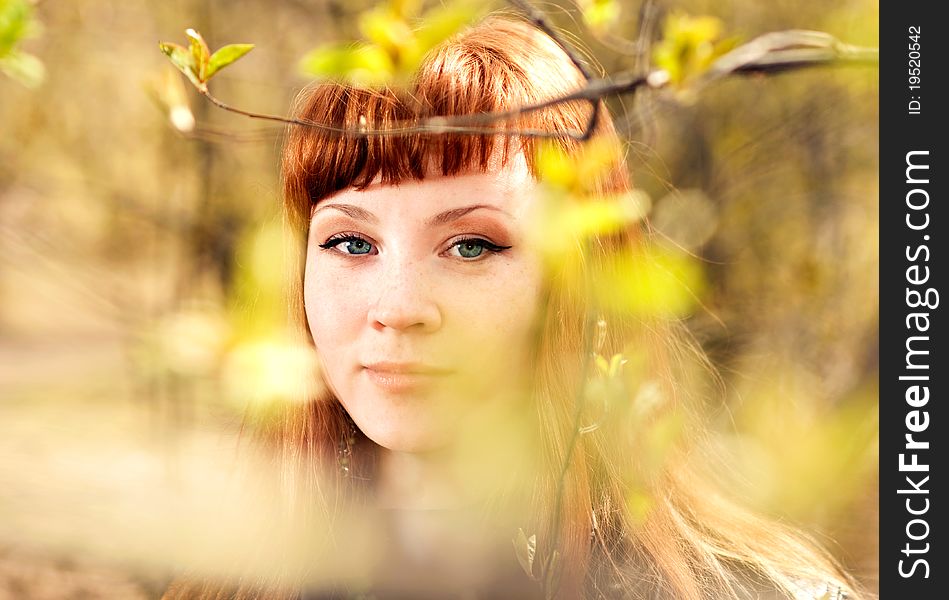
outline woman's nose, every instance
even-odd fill
[[[431,332],[439,329],[442,322],[441,310],[435,300],[431,282],[420,264],[406,261],[391,265],[383,269],[378,282],[378,295],[376,301],[369,307],[368,316],[370,325],[377,330],[390,329],[399,331],[414,330],[425,332]]]

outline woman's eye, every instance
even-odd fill
[[[497,253],[510,248],[512,246],[500,246],[483,239],[472,238],[460,240],[453,243],[450,249],[451,253],[464,259],[476,259],[486,255],[485,252]]]
[[[484,250],[484,246],[477,242],[470,241],[456,244],[460,256],[464,258],[475,258],[481,255]]]
[[[365,255],[374,253],[374,248],[372,244],[366,240],[356,236],[348,235],[344,235],[339,237],[332,237],[323,244],[318,245],[323,249],[338,248],[341,253],[351,255]]]

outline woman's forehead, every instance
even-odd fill
[[[476,204],[491,206],[516,217],[526,211],[536,183],[522,154],[510,155],[503,163],[498,156],[484,169],[472,169],[451,175],[442,175],[430,169],[422,180],[409,179],[394,183],[383,182],[381,175],[377,175],[369,185],[362,188],[348,187],[321,201],[314,207],[314,211],[327,205],[340,204],[359,206],[377,212],[400,214],[433,213],[454,208]]]

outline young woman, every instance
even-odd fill
[[[345,597],[362,593],[379,597],[737,598],[855,598],[852,582],[824,553],[800,535],[739,508],[697,473],[694,453],[703,440],[690,378],[704,361],[668,319],[605,302],[593,289],[622,256],[647,256],[648,237],[641,221],[576,240],[554,239],[556,232],[539,228],[550,193],[538,183],[540,139],[528,136],[421,133],[357,137],[314,127],[292,127],[284,149],[283,174],[287,221],[297,237],[300,259],[294,311],[320,358],[322,390],[267,433],[296,498],[307,498],[303,511],[335,524],[336,549],[360,544],[357,523],[370,523],[366,549],[375,554],[362,577],[315,578],[300,586],[248,580],[232,588],[185,582],[172,587],[165,598],[220,597],[300,597]],[[505,111],[562,95],[584,84],[580,73],[557,43],[526,22],[493,16],[441,45],[426,58],[409,90],[365,89],[327,81],[308,88],[298,99],[295,117],[340,130],[381,129],[422,117]],[[580,132],[592,117],[589,103],[563,103],[495,125],[499,129]],[[580,183],[594,202],[622,198],[631,188],[620,152],[606,158],[606,167]],[[593,143],[617,140],[605,106],[600,109]],[[556,134],[552,144],[567,156],[580,156],[585,145]],[[567,247],[568,266],[548,260],[548,247]]]

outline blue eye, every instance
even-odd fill
[[[451,250],[457,249],[457,256],[466,259],[471,260],[486,256],[485,251],[492,253],[498,253],[504,250],[511,248],[511,246],[500,246],[479,238],[460,239],[451,245]]]
[[[473,241],[469,241],[467,242],[459,242],[456,246],[460,255],[465,258],[475,258],[480,255],[485,250],[483,245]]]
[[[365,240],[357,239],[355,240],[348,241],[343,244],[350,254],[367,254],[371,252],[372,248],[371,244]]]
[[[342,253],[350,255],[365,255],[374,253],[374,249],[372,244],[364,239],[351,234],[339,234],[330,238],[324,243],[319,245],[320,248],[327,249],[334,248],[339,246]]]

